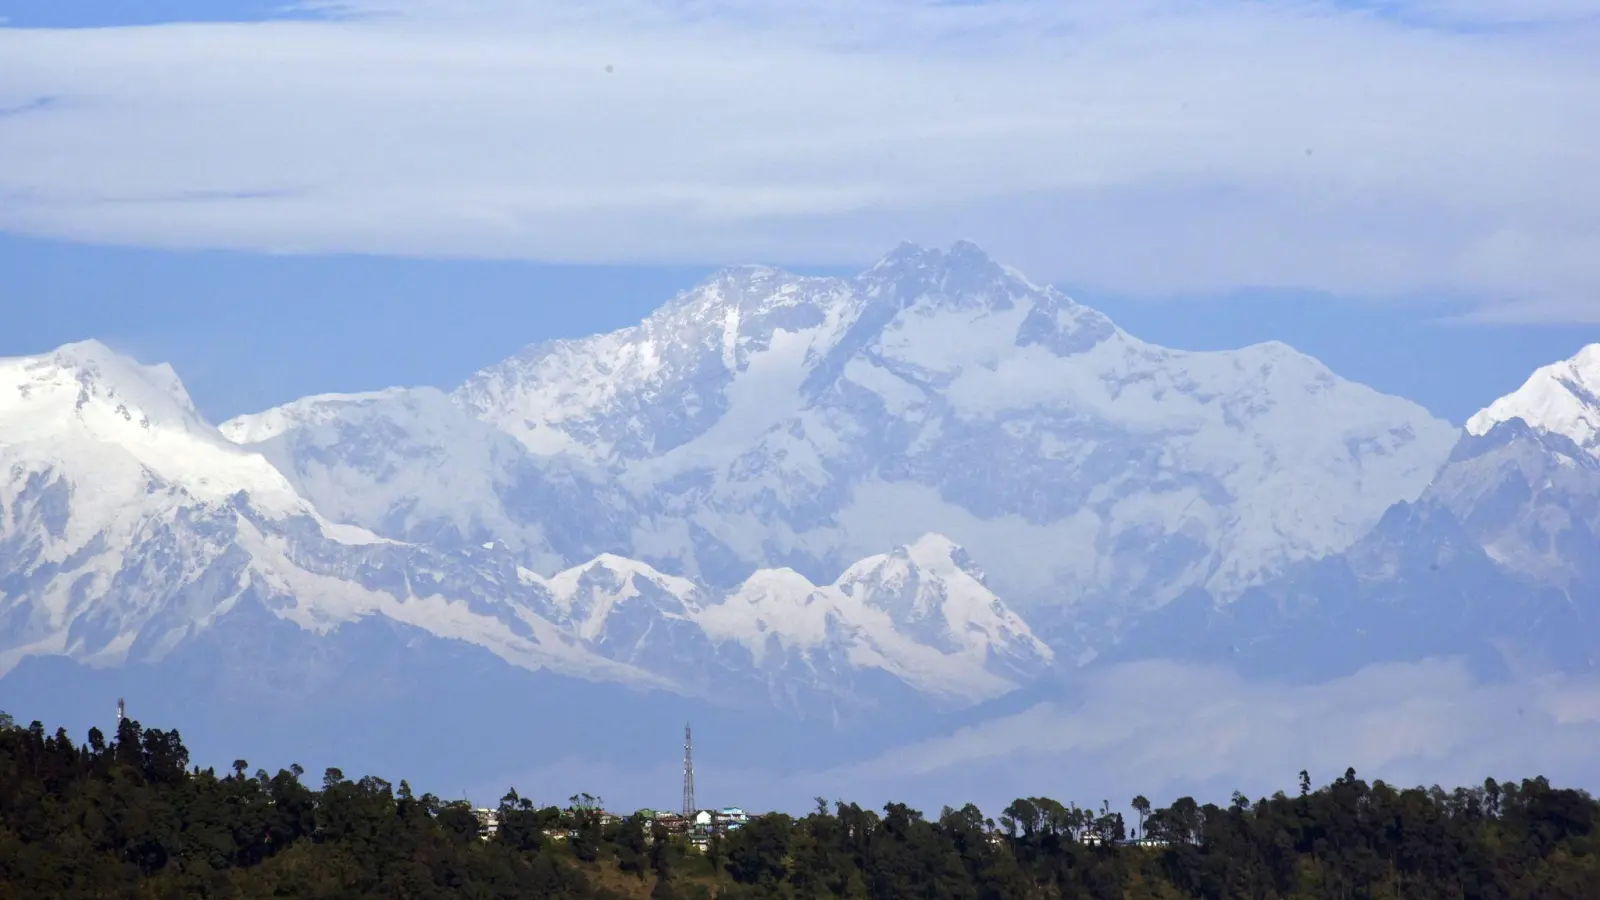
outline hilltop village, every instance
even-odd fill
[[[635,821],[641,823],[648,842],[657,833],[686,838],[690,848],[704,852],[714,837],[723,837],[746,826],[754,817],[737,807],[694,810],[688,815],[651,809],[641,809],[629,815],[621,815],[588,805],[578,798],[573,798],[575,802],[561,810],[560,821],[542,830],[544,836],[558,841],[578,838],[582,821],[589,817],[602,828],[612,828]],[[497,836],[502,811],[498,808],[478,808],[474,811],[479,821],[481,837],[486,840]]]

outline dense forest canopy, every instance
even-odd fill
[[[1158,808],[1144,798],[1083,808],[1043,798],[1017,799],[995,820],[970,805],[931,817],[897,803],[878,811],[822,801],[804,818],[774,812],[710,840],[702,850],[641,815],[614,821],[584,803],[542,810],[512,789],[502,798],[492,836],[473,809],[373,777],[352,780],[330,768],[313,788],[297,765],[270,775],[240,759],[226,773],[193,768],[179,734],[122,721],[111,741],[94,728],[83,745],[36,722],[23,729],[0,713],[0,898],[569,898],[933,898],[959,900],[1026,898],[1600,898],[1600,805],[1584,792],[1553,787],[1541,778],[1445,791],[1367,783],[1351,772],[1315,791],[1304,772],[1295,791],[1253,801],[1237,793],[1226,807],[1183,798]]]

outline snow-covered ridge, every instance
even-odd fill
[[[1517,390],[1500,398],[1468,420],[1466,430],[1476,436],[1482,436],[1498,424],[1513,419],[1521,419],[1530,427],[1570,438],[1581,448],[1600,455],[1600,343],[1587,345],[1570,359],[1540,368]]]
[[[1142,343],[1098,312],[989,258],[969,241],[944,250],[902,245],[855,278],[808,278],[761,266],[733,267],[678,295],[638,325],[595,337],[538,344],[477,374],[452,394],[453,405],[404,403],[398,395],[317,398],[228,427],[271,458],[320,509],[391,537],[412,539],[444,529],[474,543],[495,540],[519,553],[524,567],[548,573],[612,551],[726,590],[762,569],[790,566],[816,584],[829,583],[858,560],[937,530],[984,559],[995,589],[1020,608],[1158,605],[1195,588],[1226,598],[1297,561],[1349,547],[1395,500],[1415,500],[1447,457],[1460,432],[1415,404],[1339,378],[1317,361],[1277,342],[1222,352],[1185,352]]]
[[[689,580],[666,575],[641,562],[610,554],[603,554],[588,563],[565,570],[545,580],[523,569],[521,575],[524,581],[543,585],[549,592],[557,621],[564,623],[576,636],[585,641],[595,641],[605,634],[613,616],[635,615],[633,607],[642,603],[647,607],[644,616],[661,616],[687,621],[692,619],[705,599],[699,587]]]
[[[225,438],[200,417],[170,365],[142,366],[93,340],[65,346],[49,354],[0,360],[0,444],[9,456],[25,455],[46,461],[71,456],[89,470],[81,473],[89,477],[107,476],[130,461],[201,499],[215,501],[245,490],[259,503],[285,513],[307,513],[309,509],[281,473],[258,454],[246,451]]]
[[[765,570],[754,574],[719,604],[707,607],[696,617],[711,636],[743,643],[760,663],[769,653],[812,652],[824,647],[842,652],[855,665],[883,669],[924,692],[970,703],[1006,693],[1017,685],[1008,676],[1040,674],[1052,664],[1054,653],[982,583],[981,573],[966,560],[965,551],[941,535],[929,534],[906,547],[856,563],[835,583],[819,587],[791,569]]]
[[[516,485],[519,470],[526,470],[527,451],[509,436],[468,415],[445,392],[425,387],[345,395],[334,394],[309,397],[262,413],[235,418],[221,425],[220,432],[268,458],[327,517],[375,529],[396,540],[442,544],[448,538],[473,547],[491,541],[523,555],[522,563],[546,572],[570,562],[547,551],[540,527],[507,510],[504,494]]]
[[[1198,586],[1225,596],[1296,560],[1338,551],[1362,534],[1393,501],[1416,498],[1448,453],[1458,431],[1414,404],[1340,379],[1316,361],[1278,342],[1226,352],[1183,352],[1146,344],[1052,288],[1036,285],[966,241],[945,251],[903,245],[854,279],[805,279],[761,267],[729,269],[674,300],[637,327],[593,338],[537,347],[485,371],[455,394],[475,415],[513,435],[537,454],[572,456],[605,465],[636,500],[628,552],[727,585],[771,564],[797,565],[814,581],[831,579],[853,561],[932,529],[948,534],[988,561],[1002,592],[1029,604],[1045,600],[1160,603]],[[705,537],[684,536],[683,521],[692,520]]]
[[[475,375],[455,392],[456,400],[475,415],[518,439],[537,455],[568,454],[594,463],[664,454],[680,442],[677,435],[650,428],[638,418],[654,404],[673,404],[690,422],[708,421],[721,413],[719,388],[751,368],[771,370],[771,360],[756,362],[762,356],[809,358],[811,346],[825,346],[853,321],[859,301],[840,279],[801,277],[762,266],[740,266],[725,271],[678,295],[635,327],[579,340],[559,340],[536,345]],[[596,411],[630,412],[627,420],[597,421]]]
[[[252,597],[315,631],[363,616],[385,616],[491,649],[512,663],[707,693],[738,688],[759,699],[883,690],[886,675],[952,704],[988,697],[1034,677],[1059,652],[1078,659],[1127,612],[1200,588],[1223,598],[1295,561],[1345,548],[1394,501],[1416,498],[1458,435],[1415,405],[1345,381],[1282,343],[1194,354],[1145,344],[1098,313],[960,243],[945,251],[904,245],[855,278],[807,278],[756,265],[729,269],[682,293],[635,327],[602,336],[541,344],[486,369],[451,394],[426,388],[312,397],[212,428],[198,417],[168,369],[116,377],[150,386],[151,401],[75,412],[74,368],[49,406],[67,422],[61,451],[34,440],[24,450],[0,512],[24,522],[10,538],[39,614],[27,633],[48,644],[77,616],[115,608],[92,649],[104,659],[149,649],[157,620],[163,640]],[[139,449],[146,418],[252,476],[219,479],[223,465]],[[49,569],[99,545],[92,592]],[[343,527],[383,536],[382,546],[330,539]],[[117,510],[115,522],[84,513]],[[89,458],[109,446],[112,463]]]
[[[993,620],[974,623],[968,603],[952,619],[966,635],[954,652],[897,632],[896,597],[917,590],[937,592],[935,606],[914,597],[910,606],[936,618],[946,593],[964,599],[971,589],[953,561],[960,549],[934,538],[882,558],[919,561],[885,581],[861,569],[859,601],[795,577],[771,602],[773,611],[810,605],[820,589],[833,610],[821,630],[773,615],[740,624],[729,597],[612,552],[544,578],[525,566],[487,509],[444,542],[434,521],[433,541],[380,538],[355,525],[330,523],[297,489],[304,484],[331,498],[329,473],[359,470],[368,477],[364,495],[395,507],[363,507],[356,493],[333,507],[348,523],[373,513],[415,512],[421,499],[443,510],[450,496],[483,506],[529,458],[518,442],[465,414],[447,394],[426,389],[315,397],[215,430],[199,416],[170,367],[139,365],[93,342],[34,357],[0,361],[0,621],[0,675],[29,655],[65,655],[101,666],[158,661],[241,609],[262,611],[301,628],[313,641],[363,618],[380,617],[483,648],[511,665],[713,698],[790,696],[797,676],[830,707],[859,671],[879,670],[944,703],[984,699],[1013,688],[1015,674],[1048,659],[1048,650],[1007,639],[1026,632],[992,596]],[[764,665],[768,641],[796,651],[783,667]],[[489,527],[494,540],[465,540],[472,527]],[[751,583],[784,580],[762,572]]]
[[[615,660],[658,666],[663,677],[698,669],[718,659],[725,679],[760,677],[782,692],[788,679],[813,679],[831,667],[881,670],[927,696],[959,705],[1002,695],[1050,666],[1054,653],[981,582],[981,576],[959,547],[940,535],[928,535],[912,545],[861,561],[836,583],[819,587],[790,569],[756,571],[737,589],[721,594],[637,561],[608,554],[545,578],[523,569],[520,580],[550,591],[550,619],[578,639]],[[750,672],[726,671],[728,659],[746,659]],[[673,629],[674,646],[644,646]],[[730,658],[729,645],[743,650]]]
[[[292,430],[320,425],[342,420],[351,406],[368,402],[379,403],[398,399],[410,394],[426,393],[429,389],[390,388],[385,390],[350,394],[328,394],[308,396],[257,414],[241,415],[222,423],[217,429],[228,439],[242,445],[262,443]]]
[[[1224,614],[1201,625],[1192,606],[1173,618],[1153,614],[1124,645],[1111,651],[1124,657],[1190,654],[1268,677],[1330,678],[1380,664],[1455,657],[1489,679],[1553,675],[1592,678],[1600,653],[1600,447],[1595,439],[1600,345],[1591,345],[1572,358],[1537,369],[1522,387],[1474,415],[1446,463],[1416,502],[1398,503],[1351,548],[1297,568],[1258,590],[1247,592]]]

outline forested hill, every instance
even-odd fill
[[[879,813],[845,803],[804,816],[763,815],[696,852],[683,837],[636,816],[612,823],[590,808],[542,809],[511,791],[499,806],[499,829],[487,837],[474,810],[371,777],[352,781],[329,769],[317,790],[302,783],[298,766],[270,775],[240,760],[225,774],[193,768],[178,734],[124,721],[112,741],[93,729],[85,745],[37,723],[22,729],[0,714],[0,898],[485,898],[949,898],[955,900],[1026,898],[1592,898],[1600,897],[1600,806],[1584,792],[1554,788],[1542,779],[1461,789],[1400,789],[1347,775],[1316,791],[1303,774],[1295,794],[1252,801],[1238,794],[1226,808],[1182,799],[1159,809],[1136,797],[1126,818],[1105,803],[1090,811],[1039,798],[1017,800],[995,821],[971,806],[945,810],[934,820],[896,803]]]

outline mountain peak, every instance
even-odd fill
[[[876,262],[872,268],[880,268],[920,260],[929,255],[938,253],[937,249],[931,249],[917,243],[907,240],[903,240]]]
[[[124,360],[128,358],[116,352],[100,340],[93,338],[67,343],[46,355],[65,359],[98,360]]]
[[[263,443],[295,429],[316,426],[347,419],[353,410],[390,404],[407,404],[438,409],[446,408],[452,401],[439,389],[425,386],[416,388],[388,388],[375,391],[342,394],[332,393],[307,396],[265,411],[237,416],[220,424],[217,429],[231,441],[242,445]]]
[[[1571,358],[1539,369],[1517,390],[1500,398],[1467,421],[1466,430],[1475,436],[1483,436],[1500,423],[1519,418],[1532,428],[1567,437],[1589,452],[1600,454],[1600,343],[1587,345]]]
[[[41,355],[0,360],[0,432],[12,427],[20,429],[18,439],[42,437],[69,429],[87,429],[99,438],[114,443],[143,438],[158,431],[177,431],[219,437],[200,417],[180,380],[169,364],[144,365],[95,340],[71,343]]]
[[[979,245],[969,240],[962,239],[954,242],[947,251],[934,247],[927,247],[908,241],[903,241],[870,268],[867,273],[898,271],[907,273],[919,269],[945,270],[956,269],[1002,271],[990,255]]]
[[[907,545],[900,551],[920,568],[933,573],[951,572],[958,569],[981,579],[981,575],[972,564],[964,548],[944,535],[930,532]]]
[[[112,483],[141,491],[147,472],[202,499],[219,501],[245,491],[264,509],[301,513],[310,507],[266,459],[234,445],[199,415],[176,372],[168,365],[144,365],[94,340],[72,343],[38,356],[0,359],[0,446],[14,448],[15,457],[67,472],[109,497]]]
[[[171,366],[165,363],[147,365],[117,351],[95,338],[66,344],[47,354],[14,360],[37,372],[49,366],[72,372],[79,385],[92,392],[99,391],[129,395],[140,394],[159,405],[172,404],[183,416],[197,416],[193,403],[181,381]]]
[[[944,308],[1011,310],[1021,298],[1042,295],[1043,291],[1014,269],[1001,265],[974,242],[962,240],[952,244],[948,251],[904,242],[856,278],[856,286],[866,297],[888,299],[892,308],[908,308],[919,305]]]
[[[672,592],[686,596],[691,595],[697,590],[695,584],[687,579],[663,573],[647,563],[610,552],[600,554],[588,563],[575,567],[557,575],[550,581],[555,582],[563,579],[578,580],[596,571],[607,572],[619,579],[626,580],[637,577],[656,584]]]

